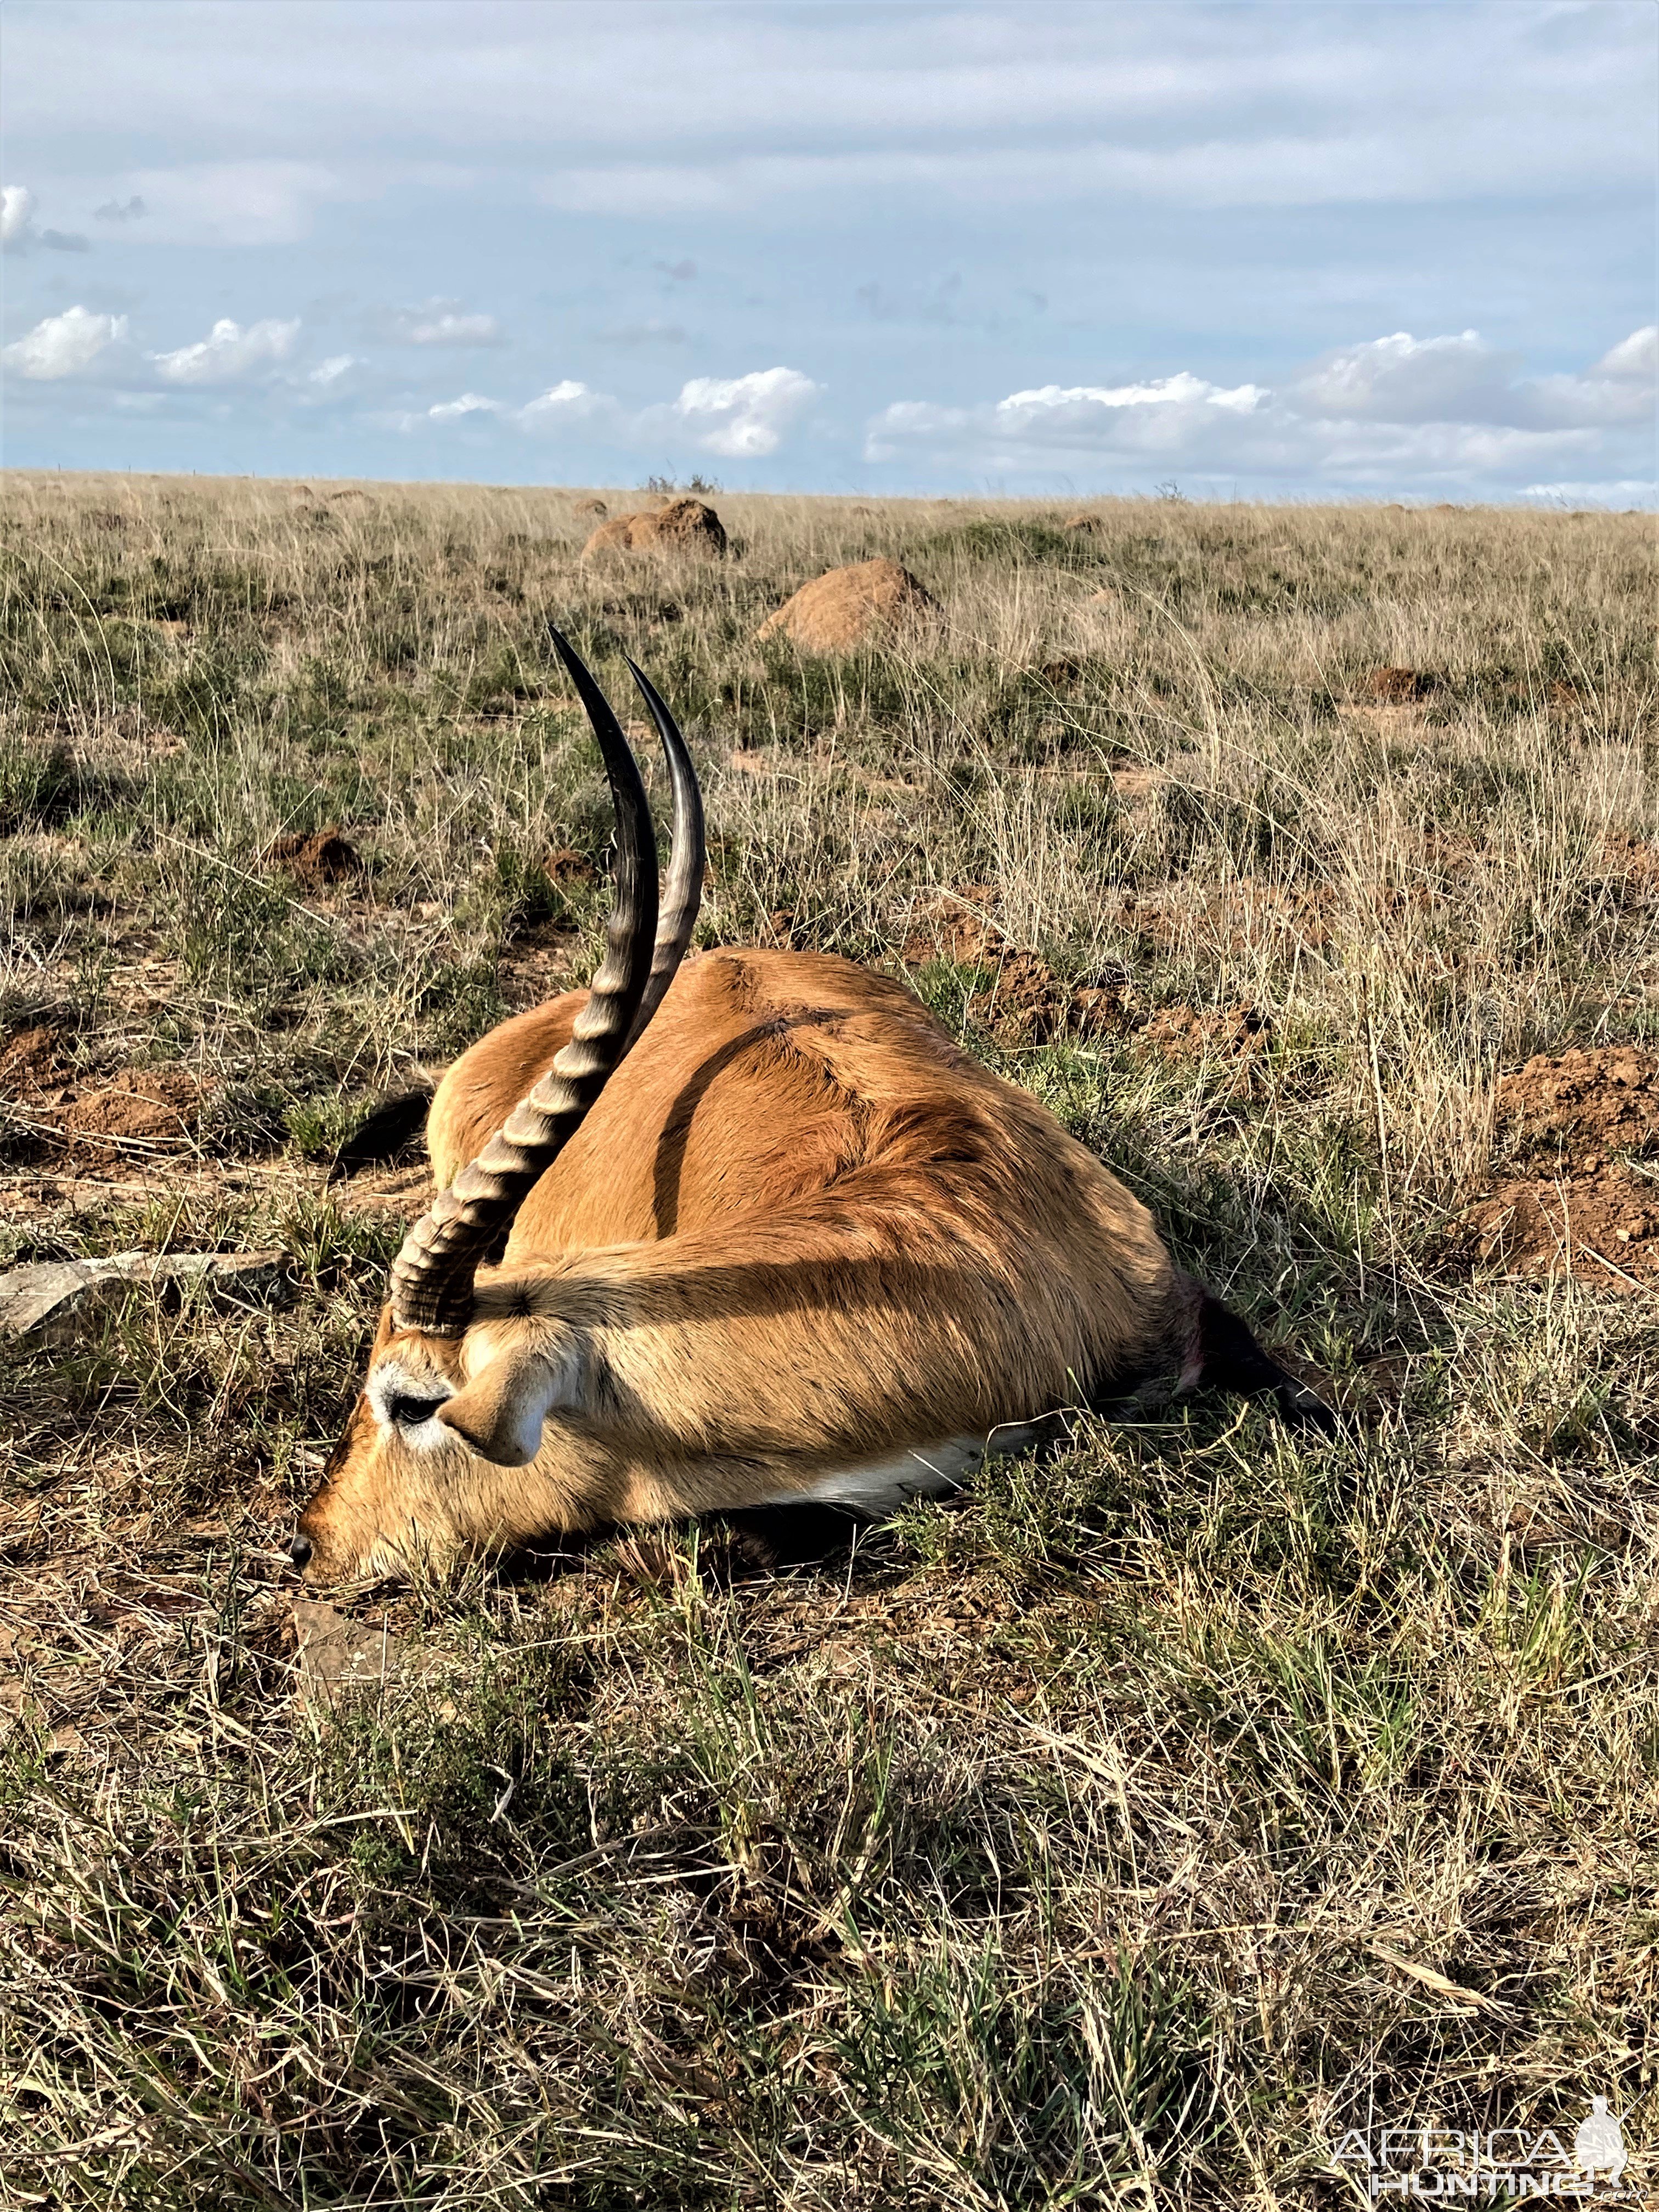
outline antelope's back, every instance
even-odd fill
[[[975,1062],[902,985],[831,956],[759,951],[706,952],[684,964],[651,1025],[609,1082],[580,1130],[526,1200],[512,1233],[508,1261],[697,1232],[744,1213],[775,1214],[818,1194],[906,1190],[923,1206],[954,1193],[970,1194],[1001,1268],[1034,1238],[1047,1268],[1060,1267],[1082,1304],[1100,1309],[1110,1334],[1133,1332],[1168,1287],[1169,1261],[1146,1210],[1033,1098]],[[433,1157],[441,1180],[483,1143],[565,1042],[584,997],[575,993],[504,1024],[455,1065],[433,1105]]]

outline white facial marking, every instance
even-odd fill
[[[381,1427],[394,1429],[415,1450],[428,1451],[451,1441],[453,1434],[435,1419],[437,1407],[454,1394],[448,1380],[423,1368],[414,1368],[396,1356],[380,1362],[368,1376],[366,1389],[371,1407]]]

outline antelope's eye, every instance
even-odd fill
[[[407,1395],[398,1395],[387,1401],[386,1413],[389,1421],[400,1428],[422,1425],[434,1416],[440,1407],[447,1401],[441,1396],[429,1399]]]

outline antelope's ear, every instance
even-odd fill
[[[573,1352],[533,1341],[523,1345],[506,1344],[487,1359],[478,1372],[437,1409],[436,1419],[457,1432],[473,1451],[499,1466],[526,1466],[540,1449],[544,1422],[556,1407],[573,1404],[577,1362]]]

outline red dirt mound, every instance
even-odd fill
[[[0,1048],[0,1099],[35,1100],[44,1092],[63,1085],[70,1065],[63,1052],[56,1032],[49,1026],[38,1026],[14,1033]]]
[[[1479,1257],[1507,1273],[1539,1275],[1567,1273],[1618,1289],[1645,1285],[1659,1280],[1659,1184],[1634,1185],[1628,1175],[1610,1170],[1599,1176],[1551,1182],[1504,1181],[1471,1209],[1468,1216]]]
[[[1185,1006],[1169,1006],[1152,1012],[1137,1033],[1138,1042],[1173,1060],[1253,1058],[1266,1051],[1272,1043],[1273,1030],[1270,1017],[1251,1006],[1242,1004],[1224,1010],[1206,1011]]]
[[[1508,1153],[1511,1170],[1469,1208],[1468,1218],[1479,1257],[1510,1273],[1539,1274],[1567,1271],[1620,1289],[1659,1280],[1659,1182],[1631,1159],[1659,1144],[1659,1053],[1631,1045],[1537,1056],[1499,1085],[1497,1114],[1500,1144]]]
[[[1545,1155],[1553,1165],[1599,1167],[1607,1155],[1641,1149],[1659,1139],[1659,1052],[1623,1045],[1533,1057],[1520,1072],[1500,1081],[1498,1106],[1499,1125],[1509,1132],[1517,1157]]]
[[[659,509],[616,516],[600,523],[583,548],[583,561],[611,552],[649,550],[710,556],[724,555],[727,544],[726,534],[715,511],[699,499],[684,497],[671,501]]]
[[[356,850],[343,836],[338,824],[329,824],[308,836],[287,835],[276,839],[265,856],[267,865],[280,868],[309,884],[332,884],[360,872],[363,863]]]
[[[1109,986],[1066,985],[1035,951],[1018,950],[983,911],[996,903],[994,886],[968,885],[959,897],[941,896],[927,911],[926,925],[914,932],[902,951],[906,962],[918,966],[939,957],[991,970],[990,979],[970,993],[967,1010],[970,1018],[1007,1046],[1035,1048],[1048,1044],[1061,1036],[1085,1037],[1120,1025],[1121,1010],[1117,993]]]
[[[817,653],[840,653],[936,611],[936,603],[908,570],[890,559],[879,557],[832,569],[804,586],[761,624],[755,635],[760,642],[781,631],[803,650]]]
[[[0,1048],[0,1098],[15,1106],[26,1127],[38,1136],[106,1154],[129,1140],[149,1150],[174,1145],[189,1136],[198,1126],[203,1094],[200,1085],[181,1067],[127,1068],[108,1077],[85,1078],[76,1067],[64,1040],[50,1026],[40,1025],[14,1033]]]
[[[177,1141],[191,1134],[199,1119],[200,1089],[193,1079],[182,1069],[125,1069],[116,1075],[106,1088],[85,1091],[61,1114],[64,1129],[83,1139],[131,1140],[151,1144]]]
[[[1366,678],[1365,689],[1372,699],[1389,704],[1411,703],[1429,696],[1436,687],[1432,676],[1407,667],[1388,666],[1372,669]]]

